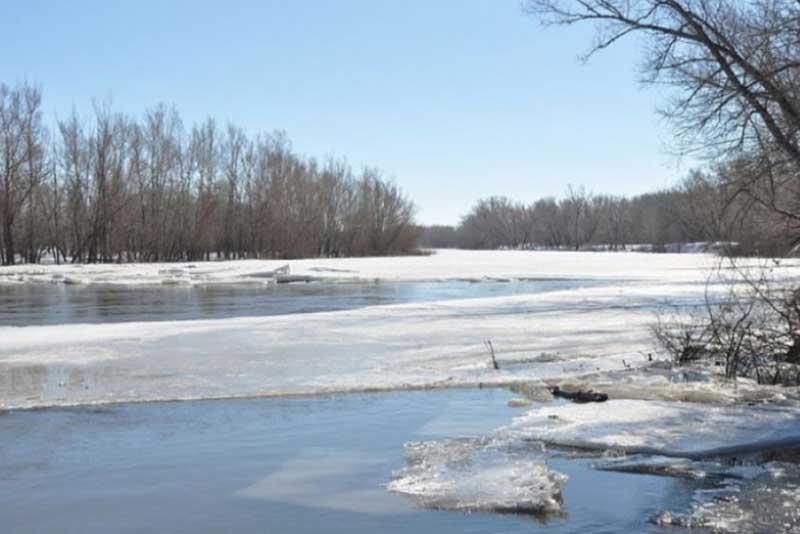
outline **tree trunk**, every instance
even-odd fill
[[[13,226],[13,222],[9,220],[5,220],[3,227],[3,237],[5,248],[5,258],[4,265],[15,265],[15,251],[12,232]]]

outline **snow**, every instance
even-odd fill
[[[6,372],[0,374],[0,405],[9,408],[83,403],[258,396],[493,384],[567,377],[643,364],[654,347],[648,328],[655,310],[666,300],[673,302],[698,299],[703,285],[623,282],[601,287],[588,287],[539,294],[372,307],[349,311],[217,320],[22,327],[0,327],[0,364]],[[501,365],[500,372],[491,370],[484,342],[491,338]]]
[[[567,391],[581,390],[585,391],[592,390],[605,393],[612,399],[617,400],[621,399],[655,401],[669,401],[718,404],[730,404],[747,402],[784,401],[788,394],[795,393],[797,389],[778,386],[759,385],[755,380],[741,377],[734,381],[727,380],[720,374],[720,367],[711,362],[698,362],[691,365],[673,366],[668,361],[659,361],[647,366],[621,370],[589,374],[577,380],[556,381],[552,383]]]
[[[692,458],[707,457],[727,453],[751,451],[800,440],[800,411],[797,407],[736,405],[732,406],[718,406],[693,403],[630,400],[612,400],[601,404],[573,404],[543,407],[516,418],[509,430],[521,439],[542,441],[552,445],[620,451],[630,454],[641,453]]]
[[[622,360],[642,364],[651,345],[646,325],[652,318],[649,311],[604,309],[589,303],[574,303],[574,291],[535,295],[376,307],[338,312],[217,320],[22,327],[0,327],[0,404],[4,408],[83,403],[303,394],[506,383],[523,380],[564,377],[624,367]],[[493,371],[483,340],[492,339],[502,370]],[[528,364],[529,360],[544,352],[565,354],[564,359]]]
[[[275,283],[282,276],[293,276],[332,281],[429,281],[462,280],[470,281],[563,278],[642,279],[703,280],[703,269],[719,263],[718,257],[702,254],[666,254],[546,251],[484,251],[438,250],[428,256],[290,260],[247,260],[181,263],[61,265],[24,265],[0,268],[0,284],[23,283],[155,285],[164,284],[203,285],[257,283]]]
[[[601,285],[535,294],[370,307],[348,311],[212,320],[13,327],[0,327],[0,408],[12,408],[111,402],[315,394],[356,391],[508,384],[531,380],[550,380],[642,366],[656,349],[648,329],[657,310],[668,304],[697,303],[702,299],[707,273],[703,267],[717,263],[715,257],[699,255],[501,251],[439,251],[431,256],[324,260],[224,262],[158,265],[26,266],[0,269],[0,278],[17,279],[26,284],[78,278],[84,283],[142,284],[178,280],[188,284],[229,283],[274,283],[274,276],[318,276],[332,282],[372,279],[389,280],[456,280],[577,278],[606,281]],[[502,370],[493,371],[484,343],[491,338]],[[798,271],[787,267],[787,276]]]

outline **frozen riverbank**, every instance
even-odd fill
[[[24,265],[0,268],[0,284],[53,284],[184,285],[259,284],[308,279],[343,282],[352,281],[463,281],[598,278],[617,280],[637,279],[683,281],[703,279],[703,269],[715,265],[719,260],[716,256],[704,254],[592,253],[549,251],[469,251],[444,249],[427,256],[285,260],[245,260],[210,262],[174,263],[59,265]]]
[[[485,384],[573,376],[645,363],[653,345],[647,328],[666,295],[675,300],[695,298],[697,286],[670,287],[668,294],[648,286],[591,288],[532,295],[373,307],[348,311],[218,320],[25,327],[0,327],[0,368],[0,401],[5,408],[87,403],[300,394]],[[502,370],[492,370],[484,340],[492,339]]]
[[[0,407],[10,408],[139,401],[317,394],[323,393],[498,384],[579,376],[593,372],[641,366],[656,349],[648,329],[657,311],[667,306],[702,302],[707,274],[703,267],[717,260],[703,255],[660,255],[625,253],[497,252],[442,251],[433,256],[405,258],[372,258],[295,262],[304,269],[329,269],[317,272],[337,277],[347,270],[355,277],[403,278],[526,277],[530,279],[581,277],[587,284],[534,294],[490,296],[485,292],[440,293],[442,300],[431,301],[425,292],[416,293],[417,302],[317,313],[303,313],[205,320],[126,322],[115,324],[74,324],[21,327],[0,326]],[[139,268],[158,274],[158,266],[71,266],[35,268],[52,277],[56,270],[87,270],[92,280],[125,282]],[[203,269],[219,269],[213,279],[240,280],[245,270],[275,266],[270,262],[228,262],[202,265]],[[484,341],[490,338],[502,367],[493,371]],[[782,273],[792,276],[797,269],[787,268]],[[21,272],[27,267],[17,267],[9,272]]]

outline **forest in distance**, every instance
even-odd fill
[[[25,83],[14,86],[0,85],[0,263],[5,265],[46,261],[79,263],[185,261],[216,259],[375,256],[419,253],[420,248],[460,248],[479,249],[524,248],[625,250],[636,244],[660,252],[675,244],[701,242],[736,244],[725,251],[748,255],[784,255],[796,245],[791,218],[758,202],[737,185],[747,170],[746,162],[730,159],[705,171],[695,170],[673,188],[632,197],[592,193],[581,187],[568,186],[561,198],[547,197],[528,204],[499,195],[477,201],[456,226],[420,226],[415,219],[415,206],[398,185],[376,168],[353,169],[346,160],[331,158],[321,161],[297,154],[283,131],[250,136],[232,123],[223,128],[213,118],[187,129],[176,109],[160,104],[136,118],[112,111],[109,105],[96,105],[89,120],[74,113],[50,127],[43,121],[41,89]]]
[[[670,188],[630,197],[589,192],[585,188],[569,186],[560,198],[546,197],[527,204],[502,195],[479,200],[461,220],[458,226],[437,225],[423,228],[419,240],[421,247],[429,248],[499,249],[504,248],[536,248],[552,250],[605,250],[616,251],[633,250],[653,252],[679,252],[698,249],[690,245],[704,243],[701,249],[741,256],[782,256],[792,252],[798,242],[790,220],[756,202],[737,189],[735,178],[737,174],[736,165],[728,164],[708,172],[691,171],[688,177]]]
[[[37,263],[44,257],[57,262],[137,262],[253,258],[281,258],[383,255],[413,252],[418,231],[413,224],[414,207],[397,186],[376,169],[366,168],[357,173],[343,160],[329,159],[322,163],[295,153],[287,137],[281,132],[251,136],[232,124],[221,128],[213,118],[187,129],[176,110],[160,104],[137,119],[110,111],[110,106],[95,104],[93,116],[87,120],[74,114],[49,129],[43,122],[41,89],[25,83],[12,87],[0,85],[0,258],[3,264]]]

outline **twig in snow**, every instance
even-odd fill
[[[489,351],[494,369],[499,370],[500,368],[495,356],[495,351],[494,351],[492,343],[490,339],[486,339],[484,342],[485,345]]]

